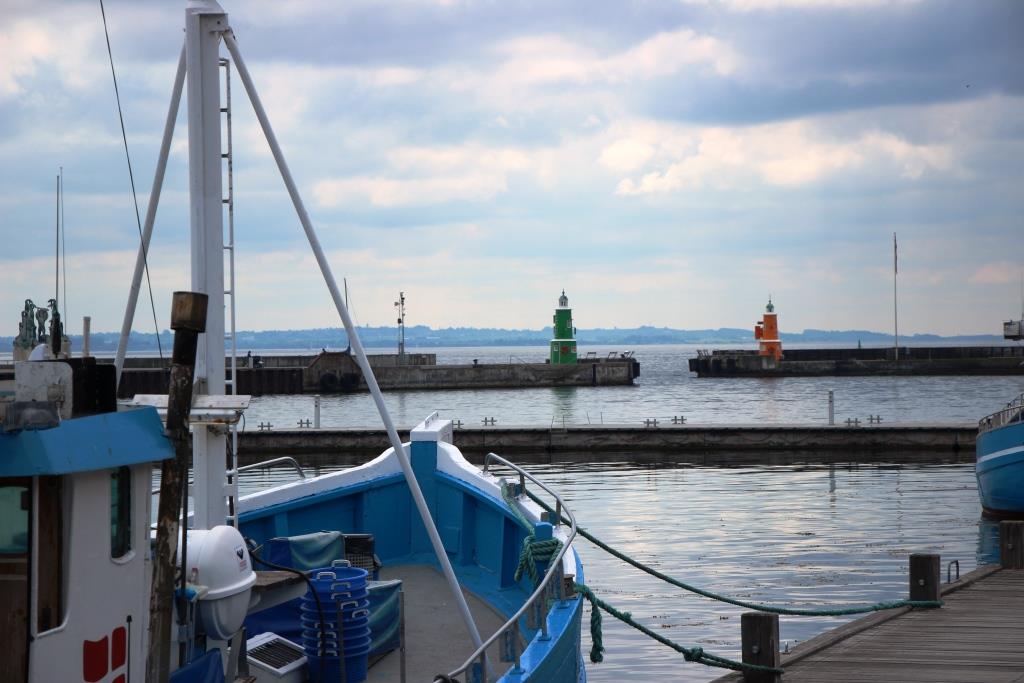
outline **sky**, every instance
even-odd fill
[[[1024,266],[1024,1],[733,0],[399,1],[222,2],[336,276],[347,281],[355,320],[364,325],[394,325],[397,293],[405,291],[408,324],[539,329],[548,324],[563,287],[580,328],[651,325],[690,329],[753,326],[771,295],[783,329],[893,329],[893,233],[897,233],[899,332],[1001,333],[1001,321],[1020,315]],[[0,0],[0,335],[15,335],[24,298],[41,303],[54,295],[55,174],[64,172],[68,331],[78,333],[85,314],[96,331],[119,330],[139,238],[98,2]],[[338,326],[338,317],[237,77],[232,82],[238,329],[279,329]],[[108,1],[106,7],[140,209],[145,214],[184,25],[184,3]],[[158,325],[167,328],[171,291],[189,288],[186,104],[183,100],[149,258]],[[133,328],[153,331],[146,290]]]

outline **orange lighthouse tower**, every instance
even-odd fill
[[[761,321],[757,322],[754,331],[755,340],[759,340],[759,356],[771,357],[778,362],[782,356],[782,347],[778,332],[777,314],[776,314],[770,296],[765,313]]]

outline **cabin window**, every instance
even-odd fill
[[[0,681],[27,681],[28,664],[27,660],[29,613],[28,554],[30,546],[30,513],[32,506],[31,478],[9,478],[0,480],[0,631]]]
[[[111,557],[115,559],[125,557],[131,550],[131,471],[129,467],[123,466],[118,468],[111,473],[110,491],[111,509]]]
[[[19,555],[27,553],[29,540],[29,490],[27,486],[21,485],[1,485],[0,490],[0,555]]]

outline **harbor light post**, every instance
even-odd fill
[[[574,336],[575,330],[572,319],[572,311],[568,303],[568,299],[563,289],[553,316],[554,336],[550,343],[550,361],[551,365],[560,364],[577,364],[577,348]]]
[[[398,361],[399,365],[404,365],[405,355],[405,301],[404,292],[400,292],[399,299],[394,304],[398,311],[398,316],[397,321],[399,334],[398,345]]]

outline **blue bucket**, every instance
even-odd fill
[[[312,570],[309,577],[319,594],[329,590],[332,584],[336,584],[339,590],[364,588],[366,584],[368,573],[365,569],[354,567],[328,567]]]
[[[337,657],[340,653],[340,647],[338,641],[330,636],[322,642],[318,637],[310,637],[304,634],[301,639],[303,648],[307,655],[311,654],[316,655],[322,648],[325,656],[333,656]],[[345,657],[353,657],[368,653],[372,643],[372,638],[368,628],[364,627],[361,634],[354,634],[350,638],[347,634],[344,640],[345,646]]]
[[[346,680],[350,683],[359,683],[365,680],[367,673],[367,658],[371,643],[370,630],[368,624],[368,592],[366,584],[368,573],[365,569],[339,565],[312,570],[311,575],[312,586],[320,600],[325,626],[329,622],[334,628],[326,628],[322,635],[319,628],[320,613],[312,594],[308,593],[300,602],[303,647],[307,656],[310,679],[313,683],[333,683],[340,678],[339,636],[343,639]],[[322,657],[318,654],[321,645],[327,646]],[[338,633],[339,610],[343,629]]]
[[[300,619],[300,624],[302,631],[320,632],[321,628],[319,618],[314,616],[308,616],[305,613]],[[361,617],[345,620],[342,625],[343,630],[347,632],[359,628],[368,626],[369,616],[361,616]],[[323,626],[323,630],[327,632],[336,632],[339,627],[338,623],[335,618],[325,616]]]
[[[367,599],[369,595],[369,590],[365,587],[352,590],[337,590],[317,593],[321,604],[324,608],[335,605],[340,602],[344,603],[350,601]],[[314,596],[308,593],[301,597],[301,602],[315,607],[316,603]]]
[[[345,619],[361,616],[363,612],[368,612],[369,601],[367,597],[360,600],[348,601],[340,604],[342,607],[341,612]],[[300,605],[301,616],[306,616],[309,618],[319,618],[320,611],[313,600],[307,601],[304,598]],[[321,608],[325,619],[330,619],[336,617],[338,613],[338,606],[334,604],[322,604]]]

